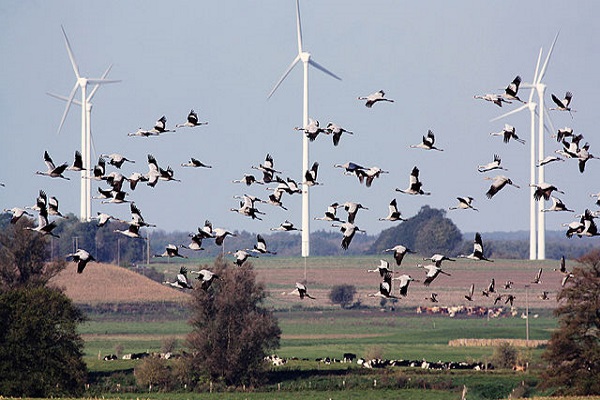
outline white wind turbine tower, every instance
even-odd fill
[[[91,102],[100,85],[96,83],[93,88],[87,97],[86,108],[86,138],[88,138],[89,142],[93,147],[93,141],[91,133],[91,111],[93,107],[93,103]],[[46,94],[57,99],[67,102],[70,101],[68,97],[47,92]],[[87,217],[91,216],[91,200],[86,199]],[[110,65],[101,77],[100,79],[105,79],[108,75],[113,65]],[[71,102],[79,106],[82,106],[82,104],[79,100],[72,99]],[[88,187],[92,183],[89,179],[82,179]],[[87,188],[85,194],[92,193]],[[89,170],[89,162],[88,165],[83,167]],[[91,161],[91,156],[87,158]],[[82,162],[83,160],[83,152],[82,154]],[[83,215],[81,218],[83,219]],[[83,151],[83,144],[82,149]]]
[[[296,14],[297,30],[298,54],[268,95],[269,99],[299,61],[302,61],[304,74],[303,95],[303,123],[302,128],[308,125],[309,114],[308,93],[308,74],[309,64],[336,79],[341,80],[338,76],[328,70],[313,60],[310,53],[303,50],[302,41],[302,35],[299,5],[299,0],[296,0]],[[307,184],[303,184],[302,199],[302,257],[308,257],[310,253],[309,237],[310,233],[309,198],[309,188]],[[303,162],[301,176],[309,169],[309,138],[303,133]]]
[[[57,132],[60,133],[71,105],[74,101],[74,97],[78,88],[81,88],[81,150],[83,165],[85,169],[81,173],[80,219],[83,221],[89,221],[91,216],[91,181],[88,179],[91,167],[91,133],[89,119],[88,117],[91,113],[91,106],[88,102],[94,94],[100,84],[121,82],[118,80],[110,80],[104,79],[111,67],[106,71],[103,77],[99,79],[91,78],[87,78],[80,75],[79,68],[77,64],[64,28],[61,26],[65,41],[66,48],[77,80],[67,100],[67,103]],[[96,85],[89,96],[87,94],[87,84]]]
[[[533,83],[528,83],[521,86],[535,89],[538,96],[539,104],[539,112],[537,111],[538,105],[531,100],[533,100],[534,90],[531,91],[528,102],[518,108],[493,119],[491,121],[497,120],[519,112],[527,108],[530,110],[530,122],[531,126],[530,143],[530,245],[529,260],[539,259],[541,260],[545,259],[545,213],[541,211],[544,207],[543,199],[539,201],[536,210],[536,202],[533,196],[535,189],[532,185],[536,185],[536,158],[535,115],[538,115],[538,160],[544,159],[544,130],[545,126],[544,121],[545,116],[544,93],[546,85],[540,82],[545,74],[555,44],[558,38],[558,32],[552,44],[541,69],[539,69],[542,56],[543,48],[540,49],[534,73]],[[538,183],[544,182],[544,165],[538,167]]]

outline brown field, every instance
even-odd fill
[[[411,282],[407,297],[398,300],[397,307],[433,306],[427,299],[432,291],[438,293],[439,307],[458,306],[493,306],[495,296],[485,297],[480,293],[489,283],[491,278],[495,279],[497,293],[511,293],[516,297],[514,306],[521,310],[525,309],[526,284],[531,286],[527,291],[529,307],[539,309],[553,309],[556,305],[555,297],[560,289],[561,273],[552,270],[558,265],[558,261],[496,260],[492,263],[458,260],[454,262],[445,262],[443,268],[453,276],[439,275],[428,288],[420,282]],[[366,269],[375,267],[379,262],[379,257],[343,257],[310,257],[306,261],[306,283],[310,293],[318,299],[300,301],[298,297],[284,294],[293,290],[296,282],[304,281],[304,260],[299,258],[262,257],[252,261],[260,281],[264,282],[269,292],[269,303],[277,307],[287,308],[296,305],[323,307],[333,306],[328,297],[330,289],[335,285],[347,284],[356,286],[358,299],[365,305],[378,306],[381,299],[367,296],[377,291],[380,280],[378,273],[367,273]],[[53,284],[65,288],[67,295],[77,303],[91,304],[104,303],[166,301],[185,301],[190,295],[158,283],[131,271],[113,265],[93,263],[87,266],[83,274],[76,274],[74,263],[69,263],[68,267],[52,280]],[[426,271],[416,267],[417,263],[423,263],[422,257],[406,257],[403,263],[396,271],[409,274],[414,278],[423,281]],[[169,279],[173,278],[181,265],[174,263],[159,263],[150,265],[166,274]],[[471,283],[475,284],[474,302],[468,302],[464,297]],[[543,268],[542,282],[536,285],[531,282],[539,268]],[[515,282],[511,290],[504,290],[503,283],[508,280]],[[541,291],[548,291],[551,300],[540,300]],[[496,306],[506,306],[503,301]]]
[[[399,300],[397,305],[413,307],[433,305],[427,299],[432,292],[438,293],[439,306],[493,306],[495,295],[491,294],[489,298],[482,295],[481,290],[488,287],[491,277],[495,279],[497,293],[511,293],[516,297],[514,305],[518,308],[524,308],[526,295],[525,284],[530,285],[527,294],[529,307],[553,309],[556,305],[555,298],[561,287],[562,274],[552,269],[559,264],[555,261],[496,260],[492,263],[463,260],[444,263],[443,268],[453,276],[439,275],[429,287],[424,287],[425,269],[415,267],[419,263],[424,263],[421,257],[407,257],[396,271],[408,274],[422,282],[411,282],[408,292],[408,296]],[[379,264],[379,258],[373,257],[347,258],[330,258],[309,258],[307,262],[307,278],[306,283],[310,293],[319,300],[304,299],[303,304],[307,306],[311,302],[330,304],[328,297],[331,286],[345,284],[354,285],[357,290],[357,297],[364,305],[378,305],[381,299],[367,296],[377,291],[380,280],[379,274],[365,272]],[[294,261],[292,269],[274,263],[286,264],[286,259],[279,261],[273,258],[267,261],[255,260],[255,267],[258,273],[258,279],[264,281],[270,292],[272,301],[278,305],[299,303],[299,299],[282,293],[292,291],[295,281],[304,281],[304,267],[301,261]],[[475,284],[474,302],[470,302],[463,298],[471,284]],[[541,284],[531,283],[539,268],[543,268]],[[503,283],[509,280],[514,282],[512,290],[504,290]],[[548,291],[551,300],[542,300],[538,297],[544,291]],[[503,301],[496,306],[506,306]]]
[[[498,338],[492,339],[484,339],[462,338],[460,339],[453,339],[448,342],[448,346],[453,347],[496,347],[504,343],[508,343],[515,347],[534,347],[534,348],[547,346],[548,340],[540,340],[512,339],[502,339]]]
[[[132,303],[157,301],[172,302],[187,301],[189,295],[151,280],[135,272],[113,265],[107,264],[89,263],[82,274],[76,274],[76,263],[68,263],[67,268],[51,280],[52,285],[64,288],[66,294],[76,303],[90,304],[105,303]]]

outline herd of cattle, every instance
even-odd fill
[[[332,358],[328,357],[315,359],[315,361],[329,365],[333,363],[356,363],[364,368],[369,368],[404,367],[408,367],[437,370],[489,370],[494,369],[493,365],[489,363],[477,362],[470,363],[462,362],[429,362],[425,360],[402,360],[374,359],[366,360],[363,358],[357,358],[357,355],[353,353],[344,353],[341,359]],[[276,355],[265,356],[265,360],[275,366],[281,366],[287,363],[288,359],[280,357]],[[292,358],[289,360],[300,360],[297,358]],[[304,357],[303,361],[311,361]]]
[[[358,358],[356,354],[352,353],[344,353],[341,359],[327,357],[314,359],[314,361],[328,365],[334,363],[356,363],[364,368],[408,367],[437,370],[489,370],[494,369],[493,365],[489,363],[475,362],[471,363],[461,362],[429,362],[425,360],[400,360],[374,359],[366,360],[363,358]],[[168,352],[166,353],[156,353],[142,352],[140,353],[129,353],[122,356],[121,359],[126,360],[137,360],[146,358],[151,356],[165,359],[169,359],[181,357],[182,355]],[[287,364],[288,359],[280,357],[276,355],[265,356],[265,360],[274,366],[282,366]],[[117,360],[118,356],[113,354],[102,357],[106,361]],[[294,357],[289,360],[294,360],[311,361],[307,358],[300,359]]]
[[[416,310],[416,314],[435,314],[446,315],[452,318],[458,315],[470,317],[484,317],[497,318],[501,316],[510,316],[515,317],[518,313],[516,307],[511,307],[510,309],[502,307],[493,307],[475,306],[469,307],[461,305],[462,306],[449,306],[451,307],[435,306],[430,307],[424,306],[418,306]]]
[[[173,353],[169,352],[163,353],[151,352],[153,353],[145,352],[139,353],[128,353],[123,355],[120,359],[127,360],[138,360],[146,358],[151,356],[163,359],[173,359],[181,357],[181,354]],[[120,358],[115,354],[111,354],[103,357],[103,360],[106,361],[118,360]]]

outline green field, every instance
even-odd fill
[[[358,357],[456,362],[491,361],[495,347],[487,346],[454,347],[447,345],[451,339],[526,339],[526,319],[522,319],[526,294],[524,285],[540,266],[551,271],[552,262],[533,262],[514,260],[496,260],[493,266],[462,261],[450,264],[452,278],[436,282],[435,289],[443,300],[440,306],[466,305],[463,296],[467,283],[474,282],[479,289],[493,276],[499,282],[509,278],[515,281],[514,292],[519,300],[512,316],[508,311],[498,318],[490,318],[459,315],[453,318],[447,315],[418,313],[416,308],[431,305],[423,300],[431,289],[417,284],[411,287],[408,297],[382,307],[379,300],[366,297],[377,285],[379,277],[364,271],[378,263],[378,257],[312,258],[308,260],[262,257],[254,262],[258,280],[264,282],[269,295],[265,304],[274,310],[282,332],[280,347],[276,352],[280,357],[301,359],[271,369],[267,386],[241,393],[220,387],[214,389],[219,393],[144,393],[143,397],[178,399],[196,398],[251,399],[358,399],[459,399],[464,385],[468,386],[470,399],[507,397],[513,389],[536,395],[535,386],[543,364],[541,360],[542,348],[518,348],[519,353],[530,361],[530,371],[526,373],[509,371],[432,371],[415,368],[392,367],[381,370],[368,370],[356,364],[333,363],[329,366],[314,359],[327,357],[340,359],[345,352],[356,353]],[[113,382],[123,382],[118,393],[119,398],[139,398],[140,392],[126,393],[137,389],[131,371],[140,361],[123,360],[103,361],[102,356],[115,353],[118,348],[122,353],[159,352],[166,341],[176,339],[179,351],[185,350],[185,337],[190,330],[185,311],[179,308],[171,312],[163,307],[160,312],[119,314],[109,312],[89,313],[89,320],[79,328],[85,342],[85,359],[92,374],[103,386],[101,392],[96,391],[90,394],[110,397],[117,393]],[[555,302],[542,302],[530,291],[529,339],[547,340],[557,325],[551,311]],[[361,306],[351,309],[342,309],[329,301],[327,294],[331,286],[343,283],[355,285]],[[295,281],[303,281],[306,270],[306,281],[317,301],[304,301],[286,296],[284,292],[291,290]],[[423,258],[408,256],[402,268],[414,276],[423,272],[414,266]],[[180,264],[152,264],[153,268],[168,274],[177,272]],[[543,289],[555,290],[560,281],[548,272]],[[473,306],[490,307],[490,299],[479,296]],[[193,260],[192,265],[212,264],[212,260]],[[527,389],[519,388],[523,381]]]
[[[471,389],[471,398],[488,398],[487,391],[507,394],[525,378],[536,384],[536,366],[540,363],[541,349],[519,349],[528,355],[534,372],[527,375],[510,371],[428,371],[417,368],[389,368],[383,371],[367,370],[355,364],[336,363],[328,365],[315,361],[316,358],[342,358],[342,353],[351,352],[363,357],[375,355],[382,358],[439,361],[490,361],[494,347],[449,347],[448,340],[459,338],[524,338],[525,332],[524,320],[520,318],[502,318],[488,320],[484,318],[451,318],[444,316],[418,316],[408,310],[382,312],[378,309],[356,310],[328,310],[277,311],[282,334],[281,347],[277,352],[280,357],[307,359],[309,361],[291,361],[281,367],[273,367],[270,383],[258,393],[221,393],[219,398],[242,399],[292,399],[302,392],[302,398],[333,398],[395,399],[401,394],[401,398],[454,399],[460,397],[460,389],[464,383]],[[91,371],[97,374],[117,374],[133,369],[139,361],[124,360],[100,361],[97,356],[113,353],[118,344],[122,347],[123,353],[160,351],[164,339],[177,338],[181,349],[185,342],[185,335],[190,329],[186,321],[165,319],[148,322],[119,321],[117,316],[112,320],[104,315],[101,322],[92,320],[82,325],[80,330],[86,341],[85,358]],[[548,339],[556,321],[547,315],[530,320],[530,339]],[[152,398],[190,398],[188,393],[164,395],[152,393]],[[194,394],[194,398],[211,398],[209,393],[201,397]]]
[[[446,316],[408,316],[404,311],[384,312],[377,310],[354,311],[350,310],[276,312],[282,332],[281,348],[276,353],[282,357],[314,358],[321,357],[341,358],[343,353],[350,352],[363,356],[376,347],[382,357],[392,359],[421,359],[450,361],[483,360],[491,355],[493,348],[479,347],[449,347],[448,342],[453,339],[466,338],[492,338],[525,339],[525,321],[520,318],[501,318],[488,320],[484,318],[450,318]],[[168,338],[177,338],[182,345],[190,328],[185,320],[140,322],[120,321],[89,321],[82,325],[80,330],[86,341],[85,354],[88,361],[97,360],[98,352],[104,355],[113,353],[115,346],[122,345],[124,352],[160,351],[161,341]],[[530,320],[530,339],[548,339],[556,323],[552,317],[541,317]],[[541,349],[532,349],[533,354],[540,353]]]

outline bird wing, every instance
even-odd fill
[[[46,191],[41,190],[40,189],[39,194],[36,200],[36,206],[41,209],[47,207],[47,196],[45,192]]]
[[[481,236],[479,232],[477,232],[475,236],[474,243],[473,252],[476,257],[483,257],[483,246]]]
[[[572,93],[570,91],[565,93],[565,99],[563,101],[564,107],[567,109],[571,101],[572,97]]]
[[[49,155],[47,151],[45,151],[44,154],[44,160],[47,166],[47,168],[50,172],[51,171],[55,169],[55,166],[52,159]]]
[[[75,154],[73,166],[77,168],[83,169],[83,165],[82,156],[80,152],[79,151],[75,151]]]
[[[561,256],[560,265],[560,272],[562,273],[566,273],[566,261],[564,256],[565,255]]]
[[[400,265],[406,253],[406,250],[404,249],[401,251],[395,250],[394,253],[394,259],[396,260],[396,264],[399,265]]]
[[[158,173],[159,169],[157,162],[154,156],[150,154],[148,154],[147,158],[150,172],[157,173]]]
[[[198,122],[198,117],[196,112],[192,109],[188,115],[187,119],[191,124],[196,125]]]
[[[553,94],[551,94],[551,97],[554,103],[560,108],[565,108],[565,106],[561,100]]]
[[[430,147],[434,145],[435,141],[435,137],[433,132],[430,129],[427,134],[427,136],[423,136],[423,143],[428,146]]]

